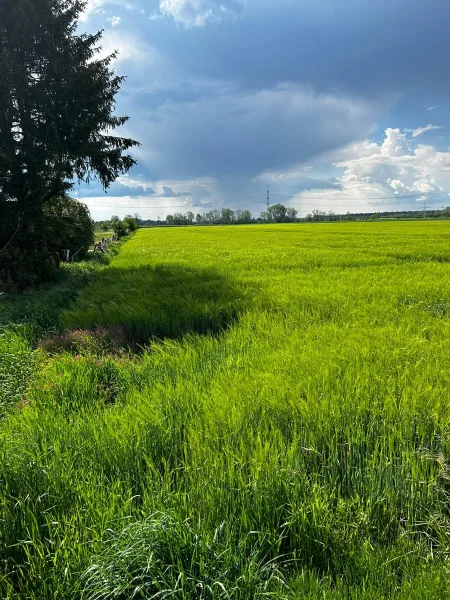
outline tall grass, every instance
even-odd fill
[[[448,598],[450,414],[449,410],[450,354],[449,224],[441,223],[381,223],[141,230],[96,277],[61,318],[62,327],[86,332],[71,336],[79,346],[41,344],[23,375],[27,388],[12,400],[0,426],[0,598],[57,598],[279,598]],[[123,344],[109,346],[96,340],[108,329],[124,332]]]

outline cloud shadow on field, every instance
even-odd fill
[[[240,316],[254,296],[254,286],[240,282],[214,269],[186,267],[182,265],[165,265],[147,266],[125,268],[111,267],[99,274],[91,285],[82,292],[72,307],[62,315],[62,325],[67,329],[82,329],[91,330],[121,327],[124,332],[124,343],[133,349],[152,340],[170,338],[178,339],[189,333],[206,334],[218,334],[232,325]]]

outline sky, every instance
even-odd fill
[[[437,208],[450,205],[450,38],[448,31],[450,8],[449,0],[197,0],[88,0],[87,9],[80,18],[79,32],[103,30],[101,56],[119,50],[114,66],[116,73],[127,77],[117,98],[116,113],[131,119],[115,133],[138,140],[142,145],[132,152],[138,164],[105,192],[98,183],[76,186],[74,194],[88,205],[95,220],[136,212],[148,220],[179,212],[203,213],[223,207],[249,209],[256,218],[266,207],[266,191],[269,187],[271,205],[279,202],[297,209],[302,217],[316,209],[334,213]]]

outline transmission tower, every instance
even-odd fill
[[[270,201],[270,197],[269,188],[267,185],[267,212],[269,209]]]

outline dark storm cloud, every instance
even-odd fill
[[[450,87],[447,71],[450,43],[447,28],[450,21],[450,2],[442,0],[381,0],[377,2],[321,0],[227,0],[167,0],[163,16],[158,0],[130,0],[122,11],[117,3],[95,1],[106,13],[96,12],[92,27],[102,26],[113,14],[122,17],[120,26],[106,33],[106,47],[121,49],[122,62],[117,63],[117,72],[129,76],[118,101],[119,113],[130,115],[131,119],[121,133],[139,139],[143,146],[135,153],[140,162],[130,175],[132,179],[155,182],[155,188],[117,185],[111,191],[117,196],[129,194],[156,194],[162,190],[162,182],[178,181],[183,192],[171,192],[184,196],[193,193],[193,202],[201,198],[181,182],[201,177],[213,178],[215,182],[208,192],[213,201],[247,195],[262,187],[258,176],[265,172],[288,172],[348,144],[366,139],[378,128],[378,135],[384,131],[388,118],[397,117],[392,126],[416,129],[428,125],[420,112],[431,106],[445,105]],[[319,182],[326,190],[328,179],[321,177],[309,182],[301,174],[295,182],[285,177],[276,179],[277,189],[288,194]],[[206,19],[209,8],[215,13],[220,6],[234,18]],[[444,111],[440,109],[442,116],[435,125],[445,126]],[[396,104],[402,109],[399,115],[391,111]]]

